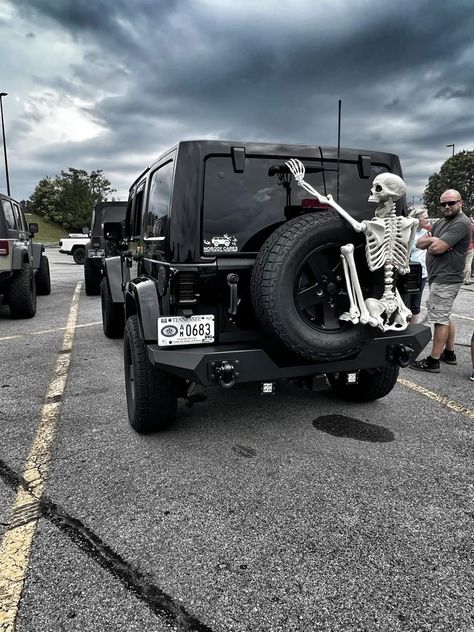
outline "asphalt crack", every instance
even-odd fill
[[[81,521],[71,516],[62,508],[45,496],[34,503],[34,514],[43,517],[60,530],[66,537],[110,574],[124,585],[126,589],[139,599],[156,615],[169,625],[173,625],[178,632],[214,632],[210,628],[188,612],[169,595],[153,582],[153,578],[148,574],[136,569],[130,564]],[[33,493],[33,487],[22,477],[7,465],[4,461],[0,459],[0,478],[13,490],[20,486],[29,493]],[[22,519],[31,519],[31,515],[19,517],[18,524]],[[18,525],[8,525],[11,528]]]

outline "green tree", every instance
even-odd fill
[[[33,212],[42,217],[47,221],[49,220],[54,221],[58,202],[59,186],[57,179],[52,179],[47,176],[40,180],[33,193],[27,202],[27,206],[28,210]]]
[[[423,195],[424,204],[432,217],[440,216],[439,197],[446,189],[455,189],[459,191],[464,202],[464,211],[468,213],[472,212],[474,205],[474,151],[466,151],[459,152],[446,160],[441,167],[439,173],[434,173],[429,179]]]
[[[115,190],[111,188],[111,183],[104,175],[102,170],[97,170],[90,173],[81,169],[69,168],[68,171],[61,171],[61,175],[52,179],[47,176],[39,182],[28,202],[28,208],[39,215],[58,223],[70,231],[81,231],[83,226],[89,226],[93,208],[99,202],[106,201]]]

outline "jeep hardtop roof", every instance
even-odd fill
[[[206,140],[186,140],[177,143],[162,152],[155,161],[138,176],[130,187],[131,191],[145,174],[172,152],[193,154],[196,159],[199,155],[203,158],[210,154],[232,153],[232,148],[245,148],[245,154],[256,155],[290,156],[312,159],[318,159],[322,161],[338,161],[337,147],[311,145],[258,142],[254,141]],[[392,153],[375,150],[348,148],[340,148],[340,160],[360,162],[362,164],[368,161],[386,164],[391,172],[401,175],[401,168],[398,156]]]

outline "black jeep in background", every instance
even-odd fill
[[[324,195],[330,193],[358,220],[373,217],[374,207],[367,202],[373,178],[384,171],[402,175],[399,160],[394,154],[345,148],[338,157],[334,148],[222,141],[187,141],[172,147],[136,179],[130,190],[125,230],[130,249],[106,261],[104,279],[108,293],[108,325],[117,324],[113,334],[120,336],[125,322],[124,355],[127,402],[130,423],[139,433],[167,428],[176,417],[178,396],[192,400],[201,387],[219,384],[226,389],[239,382],[259,382],[263,392],[273,392],[277,380],[288,379],[311,386],[323,382],[343,398],[354,401],[370,401],[387,395],[395,385],[399,369],[415,358],[431,338],[430,330],[422,325],[409,326],[405,331],[383,333],[371,327],[338,319],[349,305],[339,247],[349,242],[355,243],[357,267],[365,297],[380,297],[383,289],[383,273],[369,273],[365,257],[365,241],[336,212],[322,206],[294,182],[284,161],[296,157],[305,164],[307,181]],[[409,274],[399,279],[401,294],[418,289]],[[406,213],[404,198],[397,203],[398,213]]]
[[[89,241],[85,245],[84,268],[85,291],[87,295],[99,295],[101,290],[102,273],[105,258],[119,255],[124,237],[123,233],[125,216],[127,206],[126,202],[101,202],[96,205],[92,213]]]
[[[0,294],[8,305],[12,318],[32,318],[36,312],[36,295],[50,295],[51,289],[49,263],[42,244],[33,242],[33,235],[38,232],[38,224],[34,223],[27,224],[24,212],[20,204],[12,198],[0,193]]]

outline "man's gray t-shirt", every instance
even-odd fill
[[[435,223],[431,232],[433,236],[437,237],[448,243],[451,248],[441,255],[432,255],[428,252],[426,257],[426,261],[429,283],[435,282],[447,284],[462,283],[466,254],[469,247],[471,236],[471,223],[468,217],[462,212],[449,219],[443,218]]]

